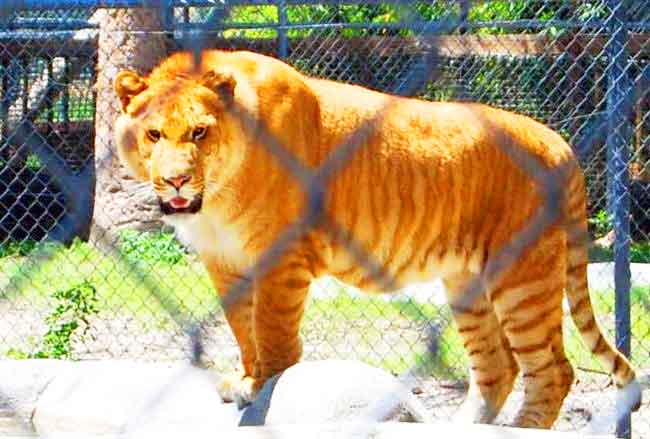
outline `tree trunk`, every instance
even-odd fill
[[[158,9],[134,8],[132,9],[107,9],[98,11],[95,16],[100,25],[98,44],[98,58],[96,92],[95,143],[95,167],[96,177],[93,222],[91,232],[91,239],[95,241],[108,238],[113,241],[114,232],[122,228],[150,229],[160,226],[158,206],[152,189],[134,181],[120,164],[115,150],[113,138],[113,123],[120,111],[119,102],[113,90],[113,80],[119,70],[128,69],[144,74],[149,72],[167,54],[167,38],[163,31],[162,15]]]

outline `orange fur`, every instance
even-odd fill
[[[604,363],[620,388],[634,381],[634,372],[628,361],[603,338],[589,302],[586,273],[587,256],[585,242],[577,237],[586,231],[584,179],[570,148],[558,134],[529,118],[479,104],[435,103],[386,95],[360,87],[306,77],[280,61],[250,52],[205,51],[196,67],[189,53],[174,54],[145,78],[123,71],[116,77],[116,90],[124,109],[115,126],[119,156],[136,177],[150,181],[163,202],[175,196],[203,201],[198,213],[173,213],[166,218],[198,251],[219,293],[225,294],[292,223],[297,222],[307,207],[305,188],[266,145],[258,128],[263,127],[301,164],[312,170],[322,165],[367,122],[373,127],[360,147],[326,182],[325,213],[348,232],[400,285],[442,277],[447,287],[449,301],[472,364],[470,393],[462,411],[471,421],[492,422],[508,395],[521,368],[527,395],[514,424],[521,426],[551,427],[574,376],[563,350],[561,301],[565,290],[575,320],[590,348]],[[350,254],[345,240],[318,223],[293,242],[271,270],[251,284],[252,293],[228,307],[226,314],[242,352],[243,376],[238,390],[250,399],[265,380],[298,361],[302,352],[298,332],[310,281],[326,273],[366,290],[377,290],[381,287]],[[561,193],[561,216],[500,276],[484,284],[482,293],[470,304],[461,298],[469,282],[488,268],[489,261],[523,229],[540,209],[543,197],[528,168],[556,172]],[[168,183],[179,175],[192,177],[178,192]],[[194,139],[197,127],[207,127],[205,138]]]

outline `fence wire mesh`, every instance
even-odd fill
[[[313,282],[301,330],[304,359],[355,358],[416,380],[409,383],[436,419],[450,419],[466,395],[469,363],[440,282],[403,286],[343,223],[325,212],[328,182],[361,153],[384,116],[397,104],[390,100],[316,168],[306,167],[272,131],[258,127],[262,147],[303,187],[306,208],[221,300],[196,252],[175,239],[173,230],[161,223],[158,199],[150,186],[130,179],[114,152],[114,121],[121,108],[111,85],[118,71],[126,67],[144,74],[176,50],[246,49],[279,57],[305,74],[427,100],[481,102],[533,117],[557,131],[573,147],[587,178],[590,253],[589,284],[595,311],[610,340],[629,356],[642,377],[650,365],[650,254],[648,210],[650,206],[650,12],[645,1],[606,0],[583,2],[542,0],[488,1],[301,1],[169,2],[154,5],[136,0],[9,0],[0,7],[0,285],[1,289],[0,356],[7,358],[37,358],[169,360],[200,356],[202,363],[221,371],[231,371],[241,353],[222,310],[251,294],[251,286],[282,260],[286,250],[316,226],[348,250],[358,265],[386,291],[400,289],[396,294],[371,296],[330,276]],[[522,258],[522,253],[557,220],[563,187],[563,172],[546,172],[529,157],[521,156],[504,142],[502,153],[529,175],[542,195],[539,211],[469,285],[464,298],[475,301],[481,287]],[[586,348],[566,311],[565,348],[578,376],[554,429],[580,430],[604,407],[614,405],[610,379]],[[632,418],[632,436],[650,437],[647,402]],[[244,126],[257,127],[259,120],[240,107],[235,115]],[[497,422],[507,422],[519,400],[513,397]],[[617,427],[620,435],[628,428],[624,418]]]

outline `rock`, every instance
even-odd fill
[[[41,394],[50,382],[58,375],[71,367],[71,363],[57,360],[35,359],[33,360],[6,360],[0,361],[0,408],[3,413],[4,422],[16,425],[30,425],[32,415]]]
[[[0,423],[0,427],[19,427],[15,413],[20,412],[28,428],[31,420],[36,434],[48,437],[75,435],[129,438],[152,437],[158,433],[212,437],[222,431],[246,425],[312,424],[317,423],[360,423],[388,421],[428,421],[428,413],[410,390],[388,372],[356,361],[327,360],[299,363],[271,380],[264,386],[256,400],[243,411],[238,411],[235,404],[225,404],[216,391],[217,377],[214,373],[194,367],[184,362],[150,363],[122,360],[75,362],[41,360],[0,361],[0,375],[10,378],[0,380],[0,415],[11,424]]]
[[[264,385],[255,401],[245,409],[240,422],[241,426],[290,424],[299,423],[411,421],[427,422],[429,418],[427,411],[407,387],[389,373],[381,369],[356,361],[333,360],[298,363],[270,380]]]
[[[236,426],[240,415],[233,404],[224,404],[215,389],[215,378],[208,372],[184,363],[143,363],[128,361],[78,362],[65,373],[55,378],[41,395],[33,419],[34,426],[38,435],[73,434],[104,435],[133,434],[144,437],[148,431],[182,431],[193,426],[200,426],[203,431],[215,431],[224,427]]]
[[[0,436],[5,437],[18,437],[22,438],[29,437],[37,437],[36,433],[33,430],[30,423],[22,421],[13,411],[0,409]]]

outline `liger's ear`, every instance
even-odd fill
[[[230,104],[234,99],[234,93],[236,85],[236,80],[231,74],[218,72],[213,70],[204,73],[201,81],[202,85],[212,90],[220,96],[225,103]]]
[[[114,81],[114,88],[117,95],[120,100],[122,106],[122,110],[125,111],[133,97],[134,97],[146,89],[147,85],[144,79],[134,71],[124,70],[118,73]]]

